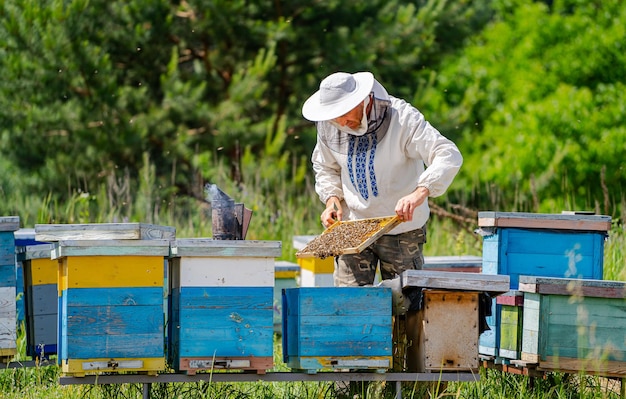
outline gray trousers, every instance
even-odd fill
[[[372,285],[375,279],[377,267],[380,266],[380,272],[382,280],[392,279],[406,270],[415,269],[421,269],[424,263],[423,250],[423,245],[426,241],[426,234],[425,229],[418,229],[396,235],[384,235],[360,253],[342,255],[335,258],[334,283],[335,287]]]

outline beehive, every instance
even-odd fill
[[[0,360],[5,361],[10,361],[17,352],[16,313],[16,265],[14,232],[19,229],[19,217],[15,216],[10,216],[6,217],[0,217]]]
[[[392,301],[390,288],[376,287],[302,287],[283,290],[283,357],[286,364],[293,369],[314,373],[326,369],[369,369],[383,371],[392,367]]]
[[[610,216],[586,215],[518,213],[514,212],[479,212],[478,222],[483,232],[483,274],[505,274],[511,276],[511,290],[517,290],[519,274],[536,276],[595,279],[603,279],[603,267],[604,243],[611,225]]]
[[[502,274],[511,276],[511,290],[517,290],[518,278],[521,274],[538,276],[595,279],[603,279],[604,242],[611,224],[611,218],[607,216],[580,214],[547,214],[516,212],[479,212],[478,221],[483,239],[483,259],[482,272],[486,274]],[[487,319],[490,329],[481,334],[479,349],[481,354],[499,357],[498,349],[500,345],[500,306],[493,300],[493,315]]]
[[[218,240],[200,239],[179,239],[172,243],[172,252],[170,260],[170,327],[168,331],[168,359],[174,370],[183,371],[189,374],[217,369],[251,370],[261,374],[273,367],[273,294],[275,266],[275,258],[281,255],[281,243],[273,241]]]
[[[496,297],[496,302],[500,316],[499,334],[500,338],[499,351],[499,356],[506,359],[515,360],[521,359],[522,332],[523,316],[523,292],[515,290]]]
[[[18,258],[21,262],[24,273],[24,293],[26,300],[25,320],[26,334],[26,354],[32,357],[41,359],[57,353],[58,297],[58,286],[57,282],[58,266],[58,260],[51,260],[51,252],[54,244],[40,244],[24,246],[18,254]]]
[[[626,282],[599,280],[548,278],[532,276],[520,276],[519,290],[524,293],[522,353],[522,361],[538,364],[541,369],[569,372],[582,372],[610,377],[626,378]]]
[[[481,316],[481,302],[488,298],[493,298],[509,291],[509,276],[423,270],[407,270],[401,274],[402,289],[420,289],[422,297],[420,310],[407,313],[407,337],[413,344],[407,349],[407,362],[412,372],[429,372],[475,370],[478,366],[478,351]]]
[[[59,261],[58,277],[59,291],[59,319],[58,360],[65,375],[82,376],[86,374],[136,372],[154,374],[165,369],[164,322],[163,294],[164,290],[164,262],[169,253],[169,240],[132,240],[78,240],[58,241],[52,253],[52,258]]]

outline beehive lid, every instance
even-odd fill
[[[19,222],[20,224],[19,216],[9,216],[5,217],[0,217],[0,231],[15,231],[19,229]]]
[[[478,213],[478,223],[480,227],[505,227],[526,228],[549,229],[577,230],[590,231],[609,231],[611,227],[611,217],[602,215],[591,215],[584,213],[569,212],[560,214],[549,214],[518,212],[498,212],[489,211]]]
[[[172,242],[171,247],[171,256],[176,257],[188,256],[201,257],[278,257],[282,255],[282,241],[276,241],[236,240],[217,240],[209,238],[189,238],[187,239],[178,239]]]
[[[87,224],[35,224],[35,238],[37,241],[50,242],[56,242],[66,240],[150,240],[154,239],[158,240],[162,239],[171,240],[175,239],[175,235],[176,231],[174,227],[140,223],[91,223]]]
[[[493,296],[502,294],[510,290],[510,276],[506,275],[493,275],[478,273],[466,273],[439,271],[415,270],[406,270],[401,275],[401,282],[402,288],[414,287],[430,289],[439,289],[465,291],[478,291],[487,292]]]
[[[309,258],[313,257],[322,258],[347,254],[354,254],[359,253],[370,245],[383,235],[391,230],[403,221],[397,216],[389,216],[385,217],[352,220],[350,221],[338,221],[331,225],[321,234],[308,243],[305,247],[296,253],[296,258]]]
[[[67,240],[55,243],[51,253],[51,258],[56,259],[64,257],[89,256],[168,256],[170,251],[170,240]]]
[[[535,276],[519,276],[519,290],[525,292],[541,294],[563,295],[577,297],[626,298],[626,282],[620,281],[589,279],[559,278]]]
[[[25,247],[15,248],[18,255],[18,260],[46,259],[51,259],[51,252],[54,248],[54,244],[50,243],[40,243],[40,244],[24,246]]]

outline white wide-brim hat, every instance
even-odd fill
[[[312,121],[327,121],[342,116],[354,108],[368,96],[373,88],[375,79],[372,73],[368,72],[360,72],[352,74],[341,72],[337,72],[326,77],[320,84],[320,89],[307,99],[303,105],[302,112],[305,119]]]

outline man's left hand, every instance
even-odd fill
[[[424,202],[428,198],[429,194],[429,190],[425,187],[418,187],[415,191],[408,195],[399,199],[396,205],[395,210],[396,214],[404,221],[412,221],[414,212],[414,210]]]

